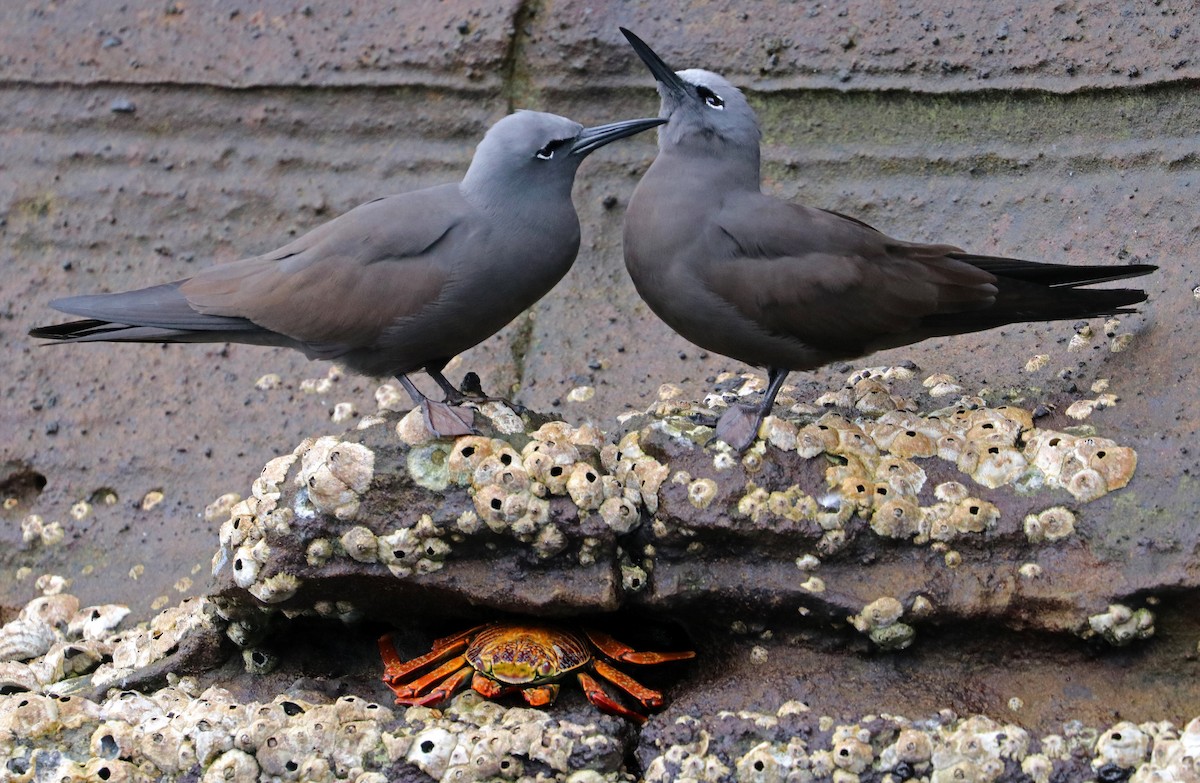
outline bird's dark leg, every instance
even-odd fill
[[[749,448],[757,437],[758,430],[763,420],[772,409],[776,397],[788,374],[787,370],[771,367],[768,371],[769,384],[764,399],[757,406],[734,404],[721,416],[716,427],[715,438],[723,441],[740,454]]]
[[[482,390],[478,376],[472,372],[468,372],[464,378],[463,385],[461,389],[455,387],[442,373],[447,361],[441,361],[428,364],[422,369],[439,385],[445,395],[444,402],[450,405],[459,405],[465,402],[483,403],[488,402],[500,402],[519,414],[525,412],[526,408],[505,398],[486,395]]]
[[[417,406],[421,408],[427,428],[437,437],[453,437],[478,433],[473,426],[474,412],[468,409],[453,407],[445,402],[430,401],[404,374],[395,376]]]

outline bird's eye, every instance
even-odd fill
[[[719,110],[723,110],[725,105],[724,100],[714,92],[706,87],[701,86],[696,89],[699,95],[708,107]]]
[[[553,158],[556,144],[551,143],[538,150],[536,154],[536,158],[543,160],[549,160]]]

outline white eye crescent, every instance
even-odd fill
[[[548,145],[537,151],[536,156],[538,159],[545,160],[549,160],[553,158],[555,150],[551,145]]]
[[[711,108],[720,110],[724,110],[724,100],[714,93],[710,93],[704,97],[705,104]]]

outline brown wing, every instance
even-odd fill
[[[203,314],[243,317],[260,326],[312,345],[367,345],[385,329],[436,301],[453,271],[447,259],[439,258],[435,249],[464,222],[470,210],[453,184],[420,191],[385,197],[360,206],[319,227],[282,248],[262,256],[210,267],[182,284],[181,289],[190,305]]]
[[[919,338],[920,321],[930,315],[988,308],[996,298],[995,275],[948,255],[962,252],[951,246],[907,243],[892,239],[863,223],[829,212],[789,203],[758,194],[728,200],[715,221],[734,249],[731,258],[708,265],[703,273],[710,288],[718,292],[744,316],[773,333],[794,338],[808,345],[849,355],[862,353],[884,345],[902,344]]]

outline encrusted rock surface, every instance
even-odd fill
[[[748,605],[761,615],[787,611],[842,621],[887,598],[910,617],[858,621],[857,626],[883,648],[906,647],[919,624],[988,619],[1015,629],[1098,635],[1118,643],[1153,634],[1153,611],[1143,605],[1154,581],[1134,585],[1115,562],[1101,569],[1089,539],[1106,521],[1093,507],[1118,496],[1136,475],[1137,453],[1039,402],[1037,413],[1012,401],[938,395],[916,402],[920,390],[951,383],[935,375],[922,380],[907,367],[875,367],[851,373],[841,388],[806,402],[788,396],[763,426],[760,440],[742,456],[711,440],[714,417],[729,403],[756,390],[757,378],[728,375],[701,404],[681,400],[671,388],[649,413],[625,417],[621,436],[513,412],[496,402],[485,406],[480,435],[433,441],[417,413],[392,413],[390,386],[381,387],[382,409],[343,435],[309,438],[265,467],[248,497],[231,505],[213,567],[218,593],[229,607],[260,607],[387,620],[398,604],[428,615],[494,610],[545,615],[596,613],[632,607],[686,618]],[[1111,604],[1130,616],[1104,620]]]

